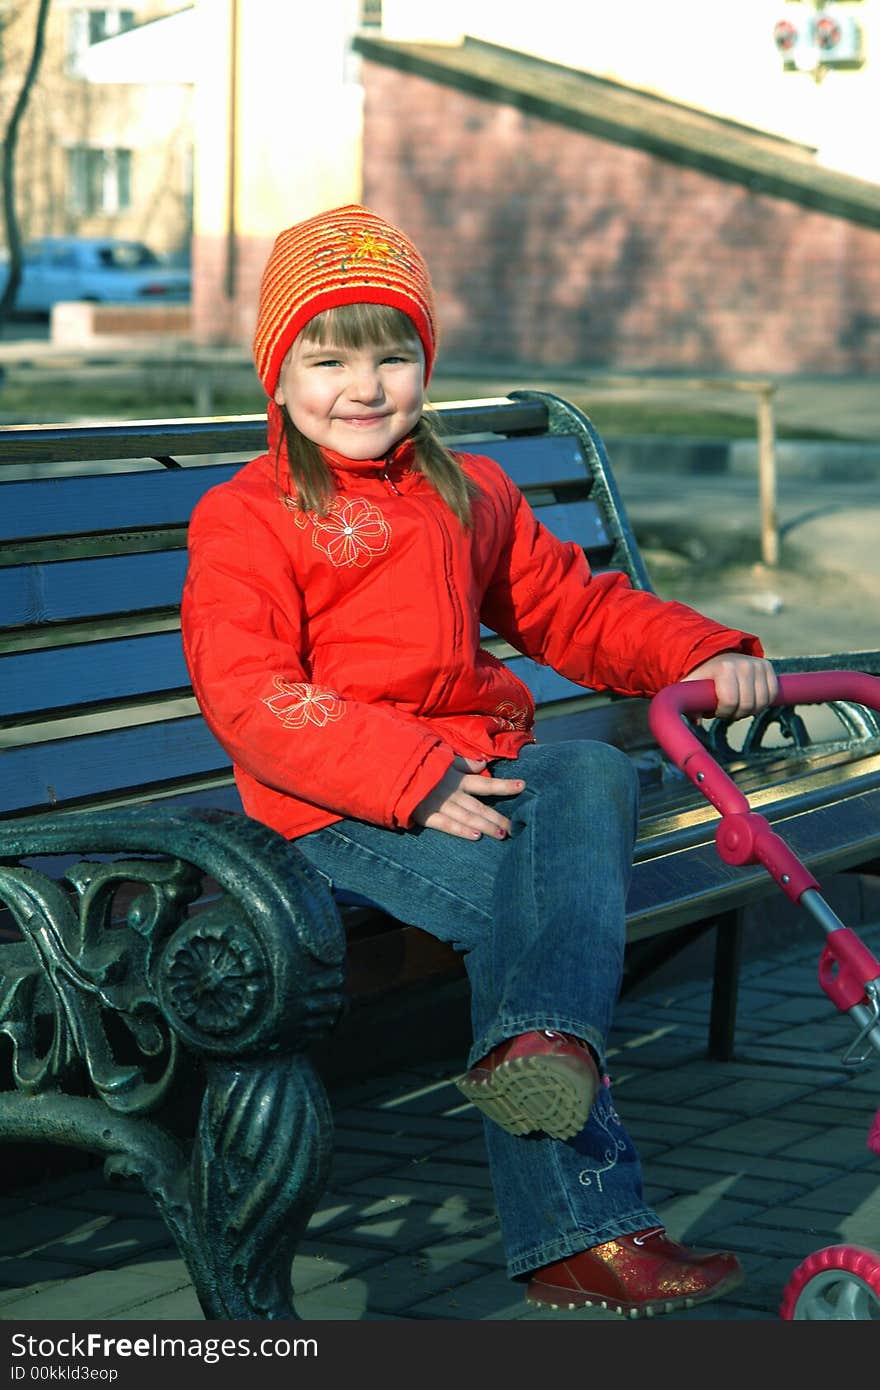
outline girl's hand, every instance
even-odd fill
[[[476,760],[456,756],[437,786],[414,808],[413,818],[418,824],[462,838],[479,839],[483,833],[496,838],[505,838],[510,832],[510,821],[494,809],[483,804],[478,798],[484,796],[513,795],[522,790],[525,784],[522,780],[488,777],[477,775],[487,764],[487,760]]]
[[[709,679],[714,682],[717,696],[715,716],[735,720],[757,713],[773,702],[778,690],[778,681],[770,661],[733,652],[722,652],[698,666],[682,679],[687,681]]]

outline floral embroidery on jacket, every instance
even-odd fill
[[[345,711],[345,704],[336,692],[306,683],[290,683],[277,676],[273,679],[277,693],[261,700],[281,722],[287,728],[301,728],[310,723],[321,727],[341,717]]]
[[[383,553],[388,549],[391,537],[390,527],[379,509],[362,497],[343,499],[337,497],[331,504],[327,516],[314,518],[313,543],[336,567],[367,566],[374,557]]]
[[[529,712],[526,708],[516,705],[511,701],[503,701],[496,707],[491,716],[501,729],[509,731],[524,731],[530,728],[531,724]]]

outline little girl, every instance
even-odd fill
[[[643,1196],[639,1159],[611,1101],[604,1051],[621,980],[627,890],[637,818],[637,782],[628,757],[610,745],[583,740],[542,747],[535,737],[533,700],[523,683],[479,645],[481,621],[527,655],[586,686],[643,697],[683,678],[714,680],[720,716],[748,716],[773,700],[777,682],[756,638],[632,587],[621,573],[591,574],[581,549],[550,535],[494,460],[443,448],[423,412],[436,346],[435,310],[428,269],[408,237],[367,209],[349,205],[314,217],[279,234],[263,274],[254,355],[268,400],[269,451],[204,497],[192,517],[182,619],[186,653],[196,695],[210,727],[231,756],[245,811],[284,834],[338,888],[365,895],[390,913],[451,942],[463,954],[471,989],[473,1044],[460,1089],[481,1111],[509,1273],[534,1303],[572,1307],[599,1304],[634,1317],[689,1306],[731,1291],[744,1277],[733,1253],[698,1253],[672,1241]]]

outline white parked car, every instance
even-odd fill
[[[111,302],[115,303],[189,301],[191,293],[190,271],[170,266],[144,244],[136,241],[108,238],[47,237],[31,242],[24,247],[22,278],[16,301],[16,312],[23,314],[49,313],[55,303],[65,301]]]

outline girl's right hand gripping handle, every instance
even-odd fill
[[[807,888],[818,888],[817,882],[763,817],[751,811],[748,800],[680,717],[685,714],[698,717],[714,715],[717,701],[714,685],[710,680],[680,682],[659,692],[652,700],[649,712],[650,727],[659,744],[722,815],[716,833],[716,846],[723,861],[732,864],[762,863],[790,899],[796,903]],[[781,675],[775,705],[815,704],[837,699],[849,699],[880,711],[880,679],[860,672],[835,670]]]

